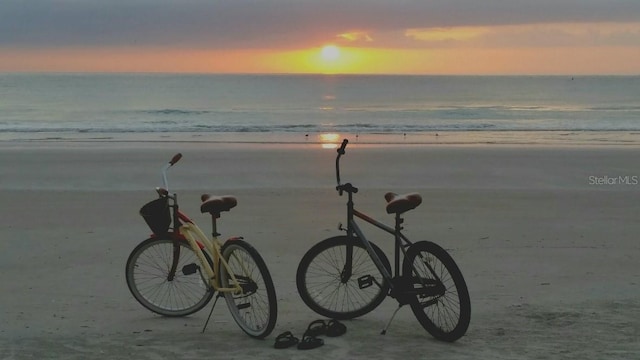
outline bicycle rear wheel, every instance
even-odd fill
[[[355,239],[350,239],[346,236],[339,236],[323,240],[315,245],[303,256],[297,270],[296,279],[298,291],[302,299],[308,307],[320,315],[335,319],[349,319],[361,316],[375,309],[387,296],[389,289],[389,283],[381,274],[371,258],[363,244]],[[391,267],[387,258],[380,248],[371,242],[372,247],[388,271],[391,272]],[[352,267],[351,274],[346,274],[347,254],[351,249],[353,253],[351,263]]]
[[[229,309],[234,319],[243,331],[253,338],[263,338],[269,335],[275,327],[277,316],[277,302],[275,288],[270,274],[264,261],[257,251],[249,244],[241,240],[234,240],[225,242],[221,250],[222,256],[227,262],[232,273],[243,291],[239,294],[228,292],[224,294]],[[222,287],[231,287],[235,286],[233,279],[224,265],[220,264],[219,273]]]
[[[455,341],[464,335],[469,325],[471,308],[468,290],[461,272],[451,256],[442,248],[433,242],[421,241],[415,243],[409,247],[403,264],[403,277],[408,280],[409,286],[419,293],[410,302],[411,307],[418,321],[436,339],[449,342]]]
[[[215,293],[210,287],[200,269],[199,260],[187,242],[166,238],[150,238],[139,244],[131,253],[127,261],[125,273],[128,287],[135,299],[146,308],[158,314],[171,317],[185,316],[196,312],[205,307]],[[207,262],[212,263],[210,257],[204,252]]]

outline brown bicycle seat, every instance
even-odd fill
[[[396,213],[399,214],[406,212],[406,211],[414,209],[422,203],[422,198],[420,194],[416,193],[411,193],[400,195],[395,193],[389,192],[385,194],[385,198],[387,202],[386,210],[388,214]]]
[[[200,209],[202,213],[209,213],[213,215],[219,215],[223,211],[228,211],[237,205],[237,201],[236,197],[228,195],[226,196],[212,196],[208,194],[203,194],[201,197],[202,203]]]

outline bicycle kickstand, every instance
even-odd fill
[[[211,317],[214,309],[216,305],[219,298],[223,296],[220,292],[218,295],[217,295],[212,307],[205,323],[202,330],[202,333],[204,333],[207,327]]]
[[[403,305],[399,305],[397,309],[395,310],[387,324],[383,329],[381,332],[381,335],[386,335],[386,333],[391,324],[392,321],[395,317],[398,312],[402,306]]]

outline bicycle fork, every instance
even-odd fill
[[[180,255],[180,246],[177,242],[173,242],[173,259],[171,267],[168,273],[167,280],[168,281],[170,282],[174,280],[177,268]]]

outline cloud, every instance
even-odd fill
[[[405,30],[405,36],[418,41],[431,42],[429,43],[439,42],[462,41],[466,41],[478,38],[490,32],[489,28],[483,27],[460,27],[446,28],[434,27],[436,28],[412,29]]]
[[[400,40],[413,46],[426,45],[424,37],[432,29],[483,29],[487,27],[571,23],[627,23],[640,19],[640,1],[629,0],[437,0],[180,0],[3,0],[0,4],[0,47],[23,48],[54,47],[106,47],[110,46],[155,47],[177,47],[211,49],[250,48],[294,48],[338,38],[372,46],[378,46]],[[602,39],[624,40],[621,32],[616,30],[614,35],[604,33]],[[464,41],[461,31],[448,41]],[[489,39],[490,35],[484,34],[480,38]],[[425,40],[438,43],[438,38]],[[414,42],[407,41],[408,33]],[[498,43],[498,36],[490,40]]]
[[[370,34],[366,31],[353,31],[339,34],[336,37],[340,40],[350,44],[357,43],[369,43],[374,41]]]
[[[496,48],[526,48],[575,47],[630,46],[640,48],[640,22],[633,23],[564,23],[521,25],[504,25],[488,27],[466,27],[408,29],[404,35],[409,41],[402,42],[400,46],[411,48],[430,47],[473,47]]]

